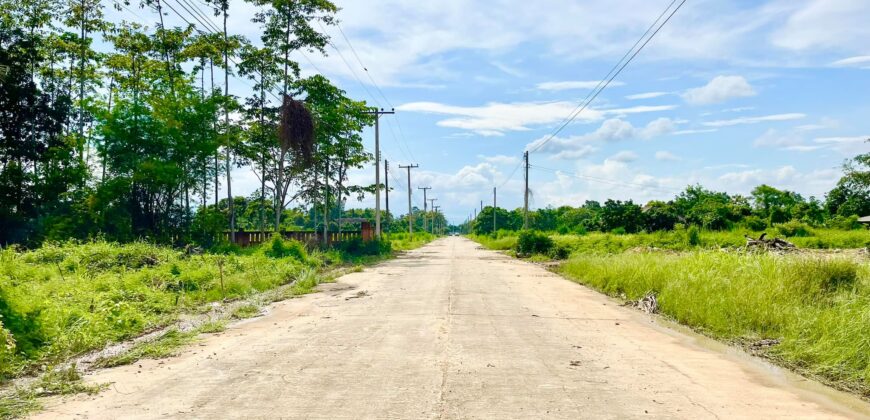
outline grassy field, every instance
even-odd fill
[[[298,242],[280,240],[241,250],[230,248],[223,253],[188,255],[179,250],[142,243],[120,245],[106,242],[56,244],[25,252],[10,249],[0,250],[0,383],[19,376],[40,373],[73,357],[172,324],[183,314],[195,314],[211,310],[211,303],[237,301],[293,283],[286,289],[287,297],[307,293],[333,268],[373,262],[389,256],[391,251],[412,249],[432,240],[432,235],[419,234],[411,238],[404,234],[395,234],[384,245],[352,244],[343,248],[308,253]],[[246,312],[258,313],[257,308],[237,308],[236,318],[245,317]]]
[[[552,235],[554,246],[568,246],[571,255],[557,270],[566,277],[620,299],[637,300],[649,294],[656,294],[661,314],[707,335],[742,347],[802,373],[870,398],[870,257],[857,251],[839,252],[802,252],[779,254],[746,251],[739,249],[745,242],[740,232],[700,232],[693,245],[683,231],[664,234],[619,235],[596,233],[585,235]],[[868,246],[870,231],[815,231],[811,237],[790,237],[789,240],[804,248],[855,248]],[[504,250],[516,249],[517,237],[513,235],[498,237],[472,237],[486,247]],[[546,256],[534,255],[532,260],[546,260]]]
[[[724,231],[697,231],[679,230],[632,234],[619,234],[595,232],[582,235],[571,234],[565,235],[554,234],[550,235],[556,245],[567,247],[572,252],[596,254],[618,253],[637,248],[655,248],[676,251],[684,251],[701,248],[740,248],[746,244],[745,234],[756,238],[762,233],[744,230]],[[813,229],[806,232],[799,232],[799,235],[785,235],[777,229],[770,229],[766,232],[769,237],[783,237],[800,248],[815,249],[846,249],[870,247],[870,231],[864,230],[847,231],[830,229]],[[519,232],[500,231],[496,236],[474,235],[470,237],[488,248],[498,250],[510,250],[516,247]]]

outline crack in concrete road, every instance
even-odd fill
[[[446,238],[368,270],[341,277],[329,291],[273,304],[265,316],[235,324],[223,333],[212,335],[173,358],[98,371],[87,376],[88,381],[114,385],[97,396],[77,396],[53,399],[37,418],[301,418],[324,419],[379,418],[622,418],[649,417],[684,418],[854,418],[868,415],[867,403],[802,379],[799,383],[782,371],[750,357],[704,345],[698,337],[661,326],[656,319],[618,305],[602,295],[548,272],[544,268],[488,251],[463,238]],[[344,300],[367,290],[366,296]]]

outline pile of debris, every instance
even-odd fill
[[[658,304],[656,296],[654,293],[648,293],[647,295],[640,299],[636,301],[631,300],[626,302],[623,306],[627,306],[634,307],[648,314],[654,314],[658,312]]]
[[[750,248],[779,251],[786,251],[798,249],[794,244],[779,238],[766,239],[766,233],[764,233],[757,239],[744,235],[747,241],[746,247]]]

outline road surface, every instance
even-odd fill
[[[790,375],[724,346],[661,325],[658,321],[538,267],[485,249],[468,240],[451,236],[360,273],[346,275],[320,293],[274,304],[266,316],[239,323],[170,359],[142,361],[133,365],[100,371],[86,377],[89,381],[115,384],[97,396],[76,396],[51,401],[42,418],[301,418],[324,419],[365,418],[571,418],[827,418],[868,416],[867,404],[807,381],[789,379]]]

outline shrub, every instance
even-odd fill
[[[858,216],[856,215],[845,217],[839,215],[829,220],[831,221],[828,222],[829,227],[836,229],[845,230],[852,230],[863,229],[863,227],[858,221]]]
[[[300,242],[296,240],[286,240],[278,235],[274,235],[269,245],[269,249],[266,251],[266,255],[273,258],[285,258],[290,257],[296,259],[297,261],[304,262],[307,260],[307,252],[304,245]]]
[[[767,229],[768,225],[766,221],[758,217],[759,216],[748,216],[743,220],[743,224],[746,228],[755,232],[763,231]]]
[[[15,360],[15,349],[16,351],[15,341],[11,333],[4,328],[2,320],[2,316],[0,316],[0,383],[3,383],[7,379],[12,377],[15,373],[13,368]]]
[[[693,225],[688,228],[687,233],[687,243],[691,246],[697,246],[701,244],[700,231],[698,227]]]
[[[350,256],[363,256],[384,255],[392,252],[392,246],[391,241],[382,239],[376,239],[368,241],[363,241],[361,238],[357,237],[347,241],[340,242],[334,245],[334,248]]]
[[[777,231],[782,235],[788,237],[806,237],[813,236],[812,230],[807,224],[797,221],[788,221],[790,222],[783,223],[776,226]]]
[[[543,254],[548,254],[553,245],[552,239],[547,234],[535,231],[527,230],[520,233],[517,243],[517,253],[522,255]]]
[[[571,248],[564,244],[556,244],[552,246],[547,255],[552,259],[557,260],[563,260],[568,258],[571,252]]]

